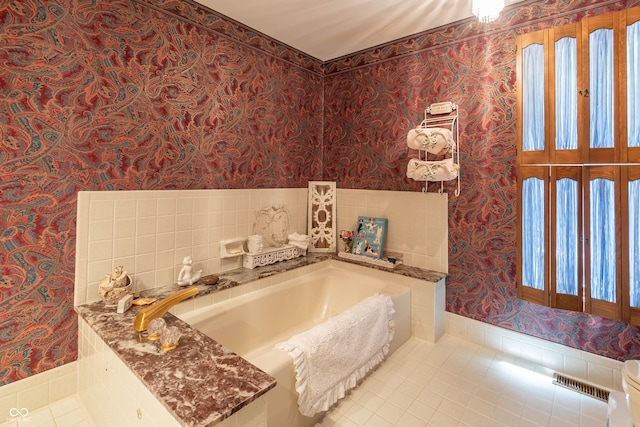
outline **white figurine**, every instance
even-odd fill
[[[178,285],[181,286],[192,285],[201,278],[202,269],[193,274],[192,269],[192,259],[189,255],[183,258],[183,266],[179,274],[178,279]]]

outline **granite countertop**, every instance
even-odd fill
[[[182,334],[179,345],[176,349],[166,352],[160,350],[158,341],[147,341],[147,332],[136,332],[133,327],[134,318],[143,307],[132,306],[125,314],[117,314],[114,307],[105,307],[101,301],[75,307],[76,311],[121,359],[183,426],[202,426],[220,422],[276,386],[274,378],[223,346],[190,326],[170,313],[163,316],[168,326],[177,326]],[[307,256],[253,269],[241,268],[221,273],[218,282],[213,285],[195,284],[199,291],[198,296],[226,289],[297,268],[331,259],[338,259],[335,253],[312,253]],[[436,282],[445,277],[444,273],[403,265],[399,265],[392,269],[368,265],[370,267],[428,281]],[[141,292],[142,296],[164,298],[183,288],[176,284]],[[340,258],[339,261],[358,263]]]
[[[276,385],[277,380],[168,312],[163,316],[168,326],[177,326],[182,334],[177,348],[167,352],[160,350],[159,341],[148,341],[146,332],[136,332],[133,327],[134,318],[142,308],[133,306],[124,314],[116,314],[114,307],[105,307],[102,301],[76,307],[77,312],[174,416],[184,426],[202,426],[221,421],[234,413],[271,389]]]

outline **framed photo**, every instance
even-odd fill
[[[387,218],[377,218],[373,217],[359,216],[356,227],[352,252],[355,255],[364,256],[375,259],[381,259],[385,242],[388,222]]]

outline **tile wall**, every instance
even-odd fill
[[[557,372],[609,390],[622,390],[622,379],[621,370],[624,363],[615,360],[558,344],[451,313],[445,312],[445,332],[449,334],[486,347],[491,348],[516,358],[537,364],[544,367],[550,372]]]
[[[241,266],[241,257],[220,259],[220,241],[253,234],[255,211],[273,205],[283,205],[289,214],[290,232],[307,233],[307,188],[298,189],[224,190],[179,190],[173,191],[79,192],[76,254],[75,305],[99,300],[98,285],[103,276],[120,264],[132,275],[136,291],[175,283],[184,257],[190,254],[194,262],[194,270],[202,269],[205,274],[226,271]],[[447,272],[447,196],[431,193],[339,189],[337,193],[337,229],[354,229],[359,215],[387,217],[389,221],[386,249],[404,253],[405,264]]]
[[[386,217],[389,221],[385,249],[402,252],[405,264],[448,273],[448,194],[394,191],[338,189],[338,202],[337,207],[338,229],[355,229],[358,216]]]
[[[290,230],[305,234],[307,204],[306,189],[268,189],[264,190],[199,190],[165,191],[79,192],[76,252],[75,305],[99,300],[98,285],[103,276],[120,264],[133,278],[135,290],[143,290],[175,283],[185,256],[192,256],[194,270],[202,270],[205,275],[228,270],[241,266],[241,257],[220,259],[220,241],[253,234],[254,215],[259,209],[273,205],[284,205],[289,214]]]
[[[16,382],[10,383],[0,387],[0,424],[12,418],[12,407],[21,410],[24,408],[31,413],[38,409],[76,393],[77,389],[77,369],[78,362],[72,362],[62,366],[52,369]]]

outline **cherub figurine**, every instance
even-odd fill
[[[178,285],[181,286],[192,285],[199,280],[201,276],[202,270],[200,270],[193,274],[192,267],[193,262],[191,256],[186,256],[183,260],[183,266],[179,274],[178,279]]]

